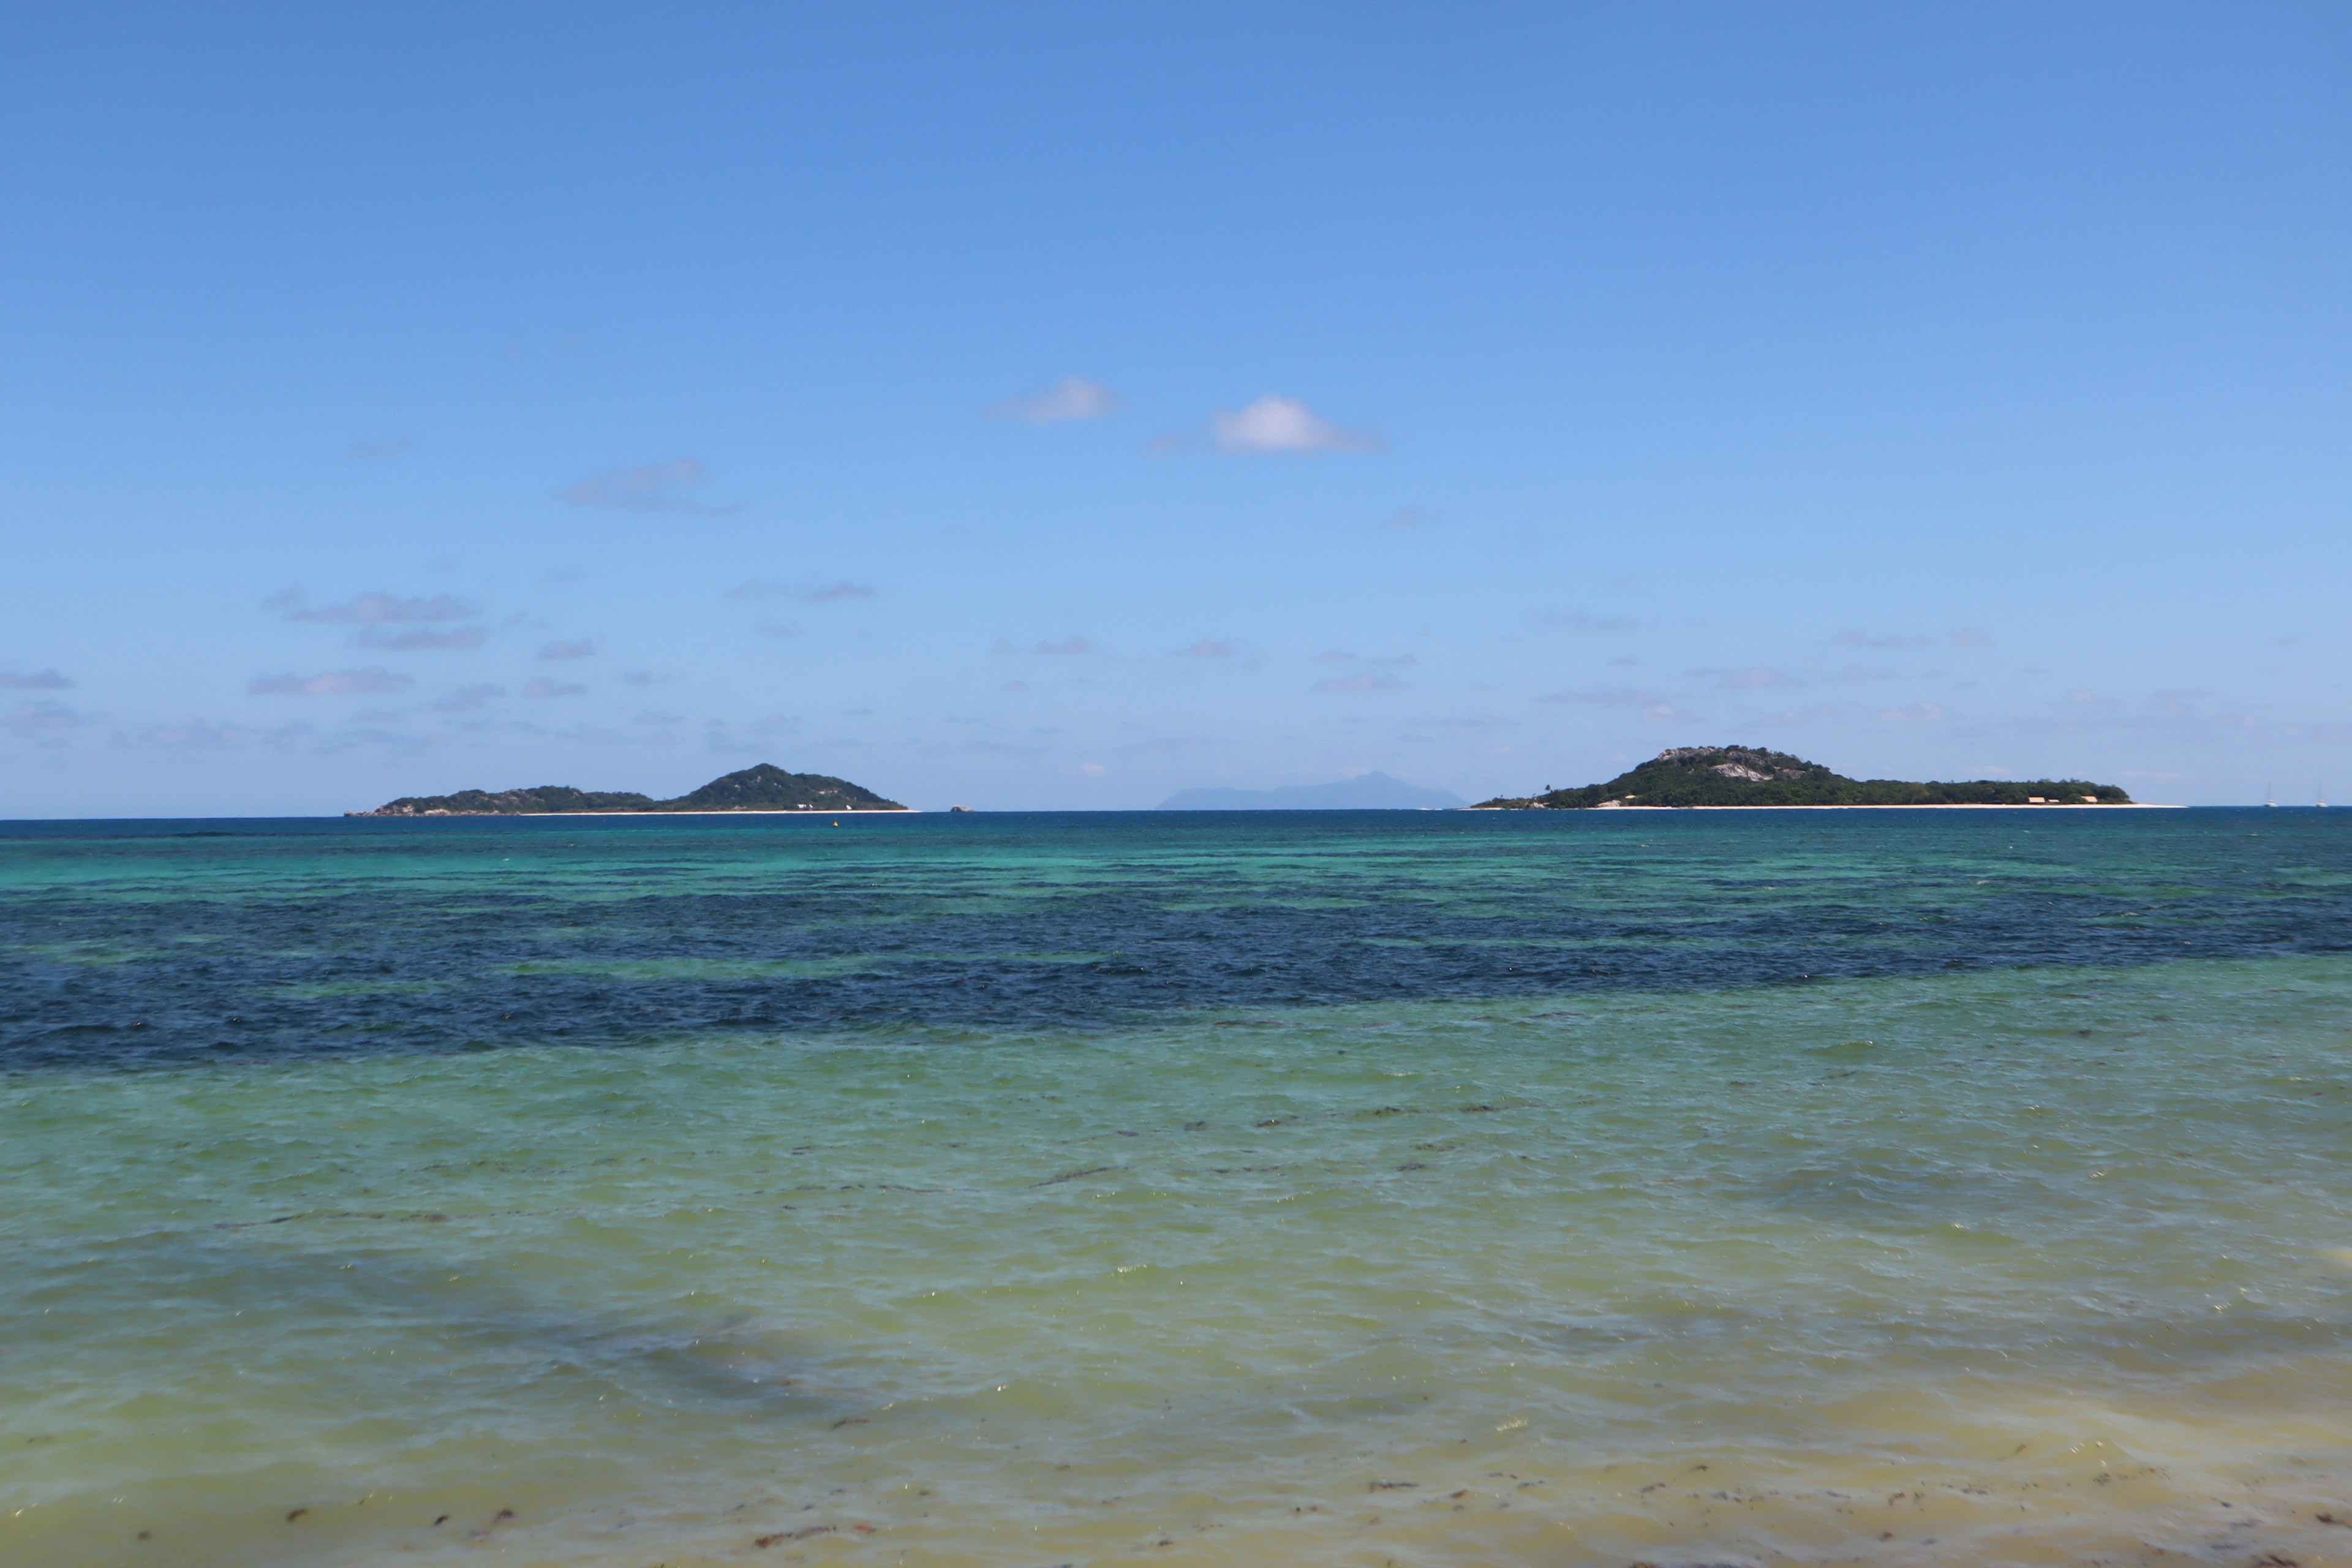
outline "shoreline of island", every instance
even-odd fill
[[[1943,809],[2046,811],[2071,810],[2189,809],[2177,803],[2121,802],[2101,803],[2069,802],[2027,803],[1990,802],[1934,802],[1903,803],[1871,803],[1656,805],[1624,805],[1612,803],[1578,809],[1589,811],[1655,811],[1659,812],[1726,811],[1874,810],[1916,811]],[[1477,805],[1452,809],[1466,811],[1512,811],[1554,813],[1562,808],[1537,805],[1499,806]]]
[[[920,808],[895,805],[887,808],[853,807],[789,808],[785,807],[707,808],[671,810],[619,809],[610,810],[505,812],[486,811],[466,812],[438,810],[416,812],[347,811],[341,815],[345,818],[414,820],[467,817],[509,819],[552,817],[652,816],[670,817],[692,816],[813,816],[856,815],[883,817],[925,815]]]

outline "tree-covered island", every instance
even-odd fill
[[[828,775],[793,773],[763,763],[723,776],[685,795],[663,801],[637,793],[585,791],[564,785],[546,785],[494,792],[473,789],[441,796],[401,797],[372,811],[345,813],[350,816],[389,816],[614,813],[696,813],[807,811],[906,811],[907,807],[856,784]]]
[[[1932,782],[1853,779],[1787,753],[1740,746],[1674,748],[1606,783],[1520,797],[1496,797],[1473,809],[1583,809],[1616,807],[2130,805],[2130,796],[2120,787],[2078,780]]]

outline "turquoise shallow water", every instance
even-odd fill
[[[11,1563],[2340,1563],[2352,1552],[2352,827],[2317,813],[1944,813],[1544,818],[1463,815],[617,823],[169,825],[0,831],[0,1558]]]

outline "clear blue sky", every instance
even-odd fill
[[[1758,742],[1881,777],[2090,775],[2165,801],[2307,800],[2322,775],[2351,799],[2352,14],[2334,5],[562,5],[20,6],[0,70],[0,816],[321,812],[458,787],[562,782],[668,794],[755,760],[847,776],[919,806],[1133,807],[1187,785],[1315,783],[1372,768],[1472,796],[1601,779],[1670,743]]]

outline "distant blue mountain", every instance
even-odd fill
[[[1224,810],[1433,809],[1464,807],[1467,803],[1451,792],[1412,785],[1382,773],[1373,772],[1332,784],[1285,786],[1272,789],[1199,788],[1182,790],[1161,804],[1158,810]]]

